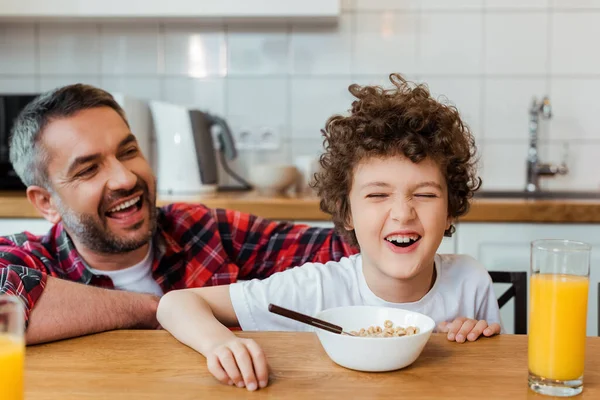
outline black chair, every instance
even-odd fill
[[[525,272],[488,271],[494,283],[506,283],[511,284],[511,287],[504,292],[498,299],[498,304],[501,309],[510,299],[514,297],[514,326],[515,334],[527,334],[527,273]]]

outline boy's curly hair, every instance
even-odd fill
[[[389,78],[395,87],[389,90],[379,86],[361,86],[354,84],[349,87],[349,92],[358,99],[353,101],[350,116],[335,115],[329,118],[323,131],[325,151],[320,157],[321,171],[316,173],[311,184],[320,198],[320,210],[331,214],[336,229],[345,236],[349,244],[358,246],[355,232],[345,229],[350,215],[349,195],[356,165],[364,158],[403,155],[415,163],[430,158],[439,165],[447,183],[448,191],[448,213],[451,218],[456,218],[468,213],[470,199],[481,184],[481,180],[476,174],[476,149],[473,136],[455,107],[443,104],[432,98],[426,85],[409,84],[400,74],[391,74]],[[451,237],[455,229],[453,225],[444,234]]]

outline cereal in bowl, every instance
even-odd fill
[[[350,333],[355,336],[362,337],[393,337],[408,336],[413,335],[419,333],[419,327],[409,326],[405,328],[398,326],[394,327],[394,323],[390,320],[385,320],[383,328],[379,326],[371,326],[366,329],[362,328],[358,331],[351,331]]]

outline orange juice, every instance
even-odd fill
[[[543,378],[563,381],[577,379],[583,376],[584,366],[588,294],[589,281],[587,277],[567,275],[537,274],[531,277],[529,345],[529,369],[531,373]]]
[[[0,391],[2,400],[23,400],[23,383],[24,355],[25,349],[23,340],[13,336],[5,334],[0,334]]]

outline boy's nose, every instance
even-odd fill
[[[412,205],[410,200],[406,199],[399,199],[393,203],[390,213],[391,218],[399,222],[404,222],[409,221],[415,218],[416,214],[414,207]]]

